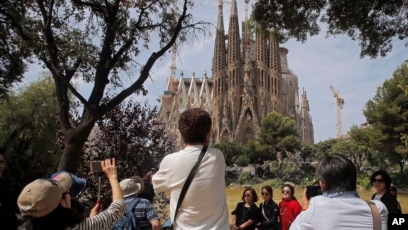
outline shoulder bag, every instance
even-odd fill
[[[371,201],[367,201],[367,203],[370,207],[373,215],[373,229],[376,230],[380,230],[381,228],[381,224],[379,212],[377,207],[374,202]]]

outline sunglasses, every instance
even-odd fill
[[[292,192],[289,190],[284,189],[283,191],[282,189],[282,194],[290,194]]]
[[[253,195],[249,194],[244,194],[244,197],[251,197]]]
[[[261,192],[261,195],[264,195],[262,196],[266,195],[270,195],[270,193],[268,192]]]
[[[382,183],[385,181],[382,179],[374,179],[373,178],[372,183]]]

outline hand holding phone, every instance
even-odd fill
[[[91,161],[90,164],[90,171],[95,174],[98,175],[98,183],[97,200],[97,204],[100,205],[101,205],[100,196],[101,198],[101,176],[103,175],[103,171],[101,163],[101,161]]]

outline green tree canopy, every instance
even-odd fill
[[[401,88],[406,96],[407,94],[408,96],[408,78],[404,78],[406,79],[401,79],[399,83],[399,88]],[[406,146],[408,147],[408,133],[405,133],[401,138],[401,139]],[[403,105],[402,108],[404,109],[408,109],[408,102]],[[408,65],[408,61],[407,59],[404,63],[405,67],[406,66]]]
[[[352,126],[348,133],[351,139],[356,145],[357,151],[361,151],[360,153],[362,157],[363,163],[362,161],[362,166],[377,166],[380,168],[385,168],[385,161],[382,159],[385,159],[385,152],[379,151],[381,144],[377,141],[381,136],[381,131],[373,128],[369,126],[360,128],[356,126]]]
[[[214,144],[213,147],[217,148],[222,151],[223,154],[226,162],[226,165],[230,166],[234,164],[238,156],[242,154],[242,147],[239,145],[235,143],[231,142],[219,142],[221,143]]]
[[[22,184],[28,183],[36,178],[47,176],[56,168],[60,154],[56,141],[56,137],[57,129],[55,121],[56,117],[57,101],[55,94],[55,86],[51,77],[45,77],[37,82],[31,84],[25,88],[18,89],[16,93],[11,93],[8,100],[4,99],[0,101],[0,144],[6,151],[8,162],[8,169],[9,177]]]
[[[81,158],[82,148],[95,124],[102,116],[117,106],[128,97],[135,93],[146,93],[143,85],[156,61],[168,51],[176,41],[183,42],[198,29],[203,29],[206,23],[193,21],[192,15],[188,13],[189,8],[193,3],[188,0],[179,1],[149,0],[145,1],[129,0],[102,1],[88,0],[83,1],[73,0],[48,1],[44,0],[31,1],[22,0],[2,1],[0,9],[0,18],[5,22],[2,26],[3,35],[0,51],[7,49],[6,45],[16,52],[25,54],[16,56],[27,61],[38,62],[51,73],[56,87],[55,94],[58,100],[59,108],[59,119],[65,139],[65,146],[58,168],[73,172],[78,169]],[[77,125],[71,122],[70,106],[68,92],[72,93],[84,106]],[[93,86],[88,92],[89,96],[82,95],[72,84],[81,80],[89,83]],[[118,93],[114,96],[107,99],[107,91]]]
[[[25,68],[23,60],[24,58],[28,57],[28,49],[19,48],[18,45],[19,41],[16,38],[18,33],[19,27],[15,27],[13,20],[9,20],[8,15],[13,14],[17,11],[26,11],[24,1],[2,1],[0,8],[0,34],[3,36],[0,36],[0,61],[1,65],[0,72],[0,99],[8,98],[9,90],[13,85],[13,83],[21,81]]]
[[[381,134],[378,138],[378,150],[379,150],[387,154],[386,159],[391,163],[398,163],[402,158],[406,159],[408,151],[408,147],[402,142],[401,138],[403,135],[408,133],[408,110],[405,106],[408,101],[408,95],[404,94],[403,90],[398,86],[401,81],[408,78],[408,67],[403,63],[394,73],[392,78],[384,81],[383,85],[378,88],[374,97],[366,103],[366,106],[363,112],[367,120],[373,127],[373,129],[379,130]]]
[[[365,157],[366,151],[367,150],[366,146],[357,144],[354,140],[349,138],[345,139],[346,138],[341,138],[337,140],[337,141],[332,147],[331,151],[334,153],[340,154],[345,156],[353,162],[357,168],[358,169],[360,169],[365,161]]]
[[[282,163],[280,163],[276,161],[272,161],[270,164],[270,171],[276,178],[282,182],[287,181],[293,181],[295,175],[299,173],[299,168],[296,163],[293,160],[286,158],[284,159],[283,159]]]
[[[312,148],[313,154],[315,158],[317,161],[324,157],[325,156],[333,153],[332,150],[332,146],[336,144],[337,143],[337,139],[327,139],[329,140],[321,141],[313,145]]]
[[[270,146],[262,145],[255,141],[251,140],[249,140],[243,147],[243,151],[244,155],[248,157],[249,161],[249,163],[260,164],[264,163],[261,161],[266,160],[276,160],[276,155],[270,154]]]
[[[295,38],[299,41],[305,42],[308,35],[312,36],[318,34],[320,30],[319,22],[328,24],[328,29],[327,34],[333,36],[344,34],[348,36],[353,40],[358,41],[361,48],[361,56],[377,57],[378,55],[385,56],[392,48],[392,41],[394,38],[402,40],[406,40],[408,35],[408,5],[406,0],[345,0],[341,1],[329,0],[259,0],[254,3],[254,10],[252,16],[265,33],[272,28],[277,32],[279,40],[283,42],[290,38]]]
[[[284,150],[292,152],[300,149],[299,132],[294,120],[288,117],[285,117],[276,112],[272,112],[263,118],[261,122],[261,128],[260,133],[258,139],[259,144],[264,147],[265,151],[268,151],[270,155],[276,154],[282,150]]]

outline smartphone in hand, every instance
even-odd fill
[[[91,161],[90,164],[90,171],[93,173],[99,173],[103,172],[101,164],[101,161]]]
[[[307,186],[306,189],[306,196],[308,200],[313,197],[318,195],[322,195],[322,191],[320,186]]]
[[[103,175],[103,171],[101,163],[101,161],[90,161],[90,169],[91,173],[94,173],[94,175],[98,176],[98,184],[97,199],[97,203],[99,206],[99,208],[103,207],[99,205],[101,205],[101,199],[100,201],[101,195],[101,176]],[[96,210],[94,211],[99,211],[100,213],[100,210]]]

